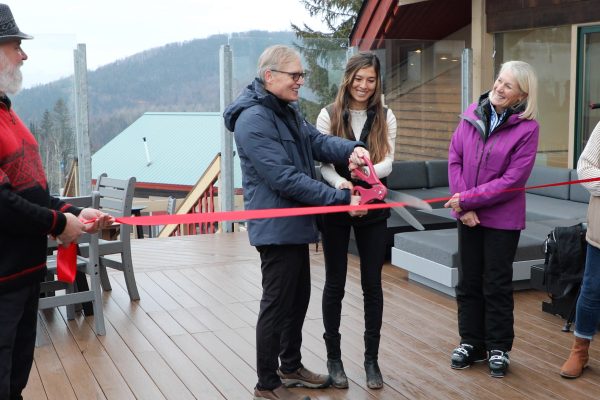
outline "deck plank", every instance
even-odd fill
[[[29,384],[24,393],[25,399],[249,399],[256,381],[256,347],[255,328],[261,295],[260,255],[248,243],[247,234],[238,233],[137,240],[132,242],[133,258],[141,301],[129,301],[122,272],[108,271],[114,290],[103,294],[107,336],[96,336],[93,331],[93,317],[78,316],[72,321],[65,320],[64,309],[41,312],[37,349]],[[515,340],[509,374],[503,379],[490,378],[485,362],[459,372],[449,367],[449,354],[458,342],[455,299],[408,280],[406,271],[387,264],[383,267],[384,315],[379,360],[385,383],[383,390],[373,391],[366,387],[363,359],[363,302],[358,258],[350,256],[341,327],[343,360],[351,385],[345,390],[332,389],[312,390],[297,388],[292,390],[322,400],[485,399],[596,399],[600,390],[600,347],[592,345],[590,367],[578,380],[561,379],[557,372],[569,352],[574,335],[561,332],[563,319],[541,312],[541,302],[548,297],[538,291],[522,291],[515,294]],[[326,369],[321,302],[325,275],[322,252],[311,246],[311,297],[303,334],[303,363],[310,369],[323,373]]]
[[[29,377],[27,385],[22,394],[25,399],[30,399],[47,400],[46,392],[45,391],[39,374],[36,362],[34,361]]]
[[[97,373],[105,368],[104,360],[110,362],[106,354],[101,351],[95,354],[86,348],[80,348],[74,337],[71,334],[68,325],[76,325],[76,331],[83,336],[95,336],[89,325],[81,317],[79,321],[73,321],[65,324],[66,315],[62,313],[57,313],[58,310],[54,309],[55,319],[45,318],[46,327],[54,348],[68,377],[77,398],[88,398],[107,399],[96,379],[96,375],[99,377],[105,375]],[[91,365],[96,369],[95,373],[92,372]],[[64,307],[60,307],[61,311],[65,311]]]

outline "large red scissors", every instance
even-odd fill
[[[354,186],[354,192],[361,196],[360,204],[366,204],[378,200],[383,201],[385,198],[387,193],[387,189],[380,181],[375,172],[372,162],[367,157],[362,157],[368,170],[368,175],[363,171],[361,167],[357,168],[352,171],[356,177],[370,185],[371,187],[367,188],[360,186]]]

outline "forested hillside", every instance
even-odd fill
[[[101,67],[88,73],[90,138],[93,152],[101,147],[145,112],[152,111],[219,111],[219,47],[230,42],[234,55],[234,95],[254,77],[257,58],[266,46],[277,43],[292,44],[296,36],[291,32],[275,32],[253,31],[228,35],[216,35],[206,38],[171,44],[146,51]],[[51,120],[59,121],[73,117],[73,79],[71,77],[25,90],[15,97],[13,102],[16,110],[27,125],[34,129],[38,136],[45,135],[41,128],[48,129]],[[67,105],[66,109],[56,106],[61,100]],[[57,109],[68,115],[56,115]],[[87,49],[88,53],[94,49]]]

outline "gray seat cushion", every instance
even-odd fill
[[[397,233],[394,238],[394,247],[426,259],[454,268],[459,266],[457,229],[442,229],[444,230]],[[544,229],[540,226],[536,226],[529,234],[523,231],[520,237],[515,261],[521,261],[534,260],[544,258],[543,243],[549,230]],[[542,234],[538,233],[546,232]]]
[[[392,171],[387,178],[387,186],[389,189],[396,190],[422,188],[427,187],[427,169],[424,161],[393,161]]]
[[[587,216],[587,204],[543,196],[527,193],[526,196],[526,221],[534,221],[550,219],[576,219]]]
[[[409,232],[396,234],[394,238],[394,247],[440,264],[455,267],[459,264],[458,256],[457,229],[453,229],[448,229],[427,231]]]
[[[570,187],[570,200],[573,201],[585,203],[588,203],[590,198],[590,194],[587,189],[580,184],[572,184]],[[570,181],[579,180],[576,170],[571,170],[570,177]]]
[[[527,182],[526,186],[535,186],[568,181],[570,178],[570,170],[564,168],[560,168],[541,166],[534,166],[531,174]],[[567,185],[560,186],[548,187],[527,190],[528,193],[551,197],[559,199],[568,200],[569,198],[569,186]]]
[[[439,187],[449,187],[448,176],[448,160],[430,160],[425,162],[426,163],[428,179],[428,186],[426,186],[430,188]]]

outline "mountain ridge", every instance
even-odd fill
[[[273,32],[256,30],[245,32],[213,35],[205,38],[173,43],[149,49],[88,71],[88,96],[89,128],[92,153],[97,150],[127,127],[145,112],[188,111],[202,112],[207,111],[219,111],[219,52],[222,45],[230,44],[233,52],[233,90],[234,96],[255,77],[256,61],[265,47],[275,44],[294,44],[296,37],[293,32],[283,31]],[[68,106],[71,120],[74,116],[73,75],[26,89],[14,97],[13,106],[26,125],[40,127],[45,111],[52,110],[58,100],[63,99]]]

